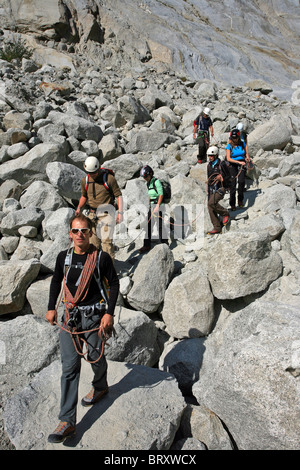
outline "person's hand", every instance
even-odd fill
[[[46,320],[52,325],[54,325],[54,322],[57,322],[57,311],[55,310],[48,310],[46,314]]]
[[[78,207],[75,212],[75,214],[76,216],[80,214],[81,211]]]
[[[99,331],[99,335],[102,336],[111,336],[113,329],[114,321],[113,316],[108,314],[104,314],[101,320]]]
[[[123,220],[123,213],[118,212],[120,213],[117,214],[116,220],[116,224],[120,224]]]

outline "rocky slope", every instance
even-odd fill
[[[0,22],[10,28],[17,27],[18,31],[31,34],[43,42],[50,39],[71,41],[83,48],[89,39],[105,46],[96,54],[92,53],[93,60],[100,66],[107,57],[112,58],[110,48],[106,47],[107,39],[113,35],[117,38],[117,46],[114,50],[120,67],[125,64],[139,65],[140,61],[156,67],[158,62],[166,69],[170,68],[193,79],[211,79],[219,83],[228,83],[234,85],[244,85],[249,77],[264,80],[271,84],[278,95],[291,96],[293,82],[299,79],[299,5],[297,1],[289,0],[268,2],[261,0],[244,1],[236,0],[218,1],[196,0],[115,0],[112,6],[111,0],[66,0],[59,2],[55,0],[44,2],[33,0],[22,2],[13,0],[5,1],[1,0]]]
[[[60,373],[58,331],[45,321],[49,285],[57,253],[68,246],[67,225],[80,196],[79,182],[83,174],[82,165],[87,155],[97,155],[114,171],[122,189],[126,207],[124,223],[115,229],[116,262],[121,288],[116,315],[116,335],[108,347],[110,395],[86,413],[79,405],[77,437],[66,444],[75,449],[147,450],[180,449],[188,450],[221,449],[297,449],[299,441],[299,373],[300,369],[299,324],[299,286],[300,116],[298,103],[278,99],[270,90],[270,85],[253,81],[247,86],[222,85],[212,80],[193,79],[174,72],[166,62],[147,60],[132,48],[132,59],[127,61],[130,45],[111,32],[104,40],[93,22],[112,14],[103,1],[97,10],[90,0],[86,14],[92,14],[83,39],[56,42],[51,38],[33,50],[46,60],[43,66],[37,59],[0,63],[1,88],[0,179],[1,224],[0,257],[0,326],[1,408],[3,421],[2,448],[31,449],[52,449],[46,438],[57,424]],[[210,237],[205,234],[211,227],[206,207],[206,165],[198,165],[192,135],[193,120],[204,106],[211,107],[217,144],[223,157],[230,129],[242,120],[249,133],[250,153],[257,167],[248,174],[245,207],[231,213],[231,222],[222,235]],[[148,162],[153,168],[157,177],[169,179],[172,187],[170,246],[154,244],[150,252],[142,256],[137,252],[143,241],[147,198],[144,182],[138,177],[140,168]],[[83,362],[80,394],[85,394],[90,382],[90,367]],[[36,27],[42,36],[51,29],[48,23]],[[152,3],[143,1],[140,9],[146,14]],[[70,11],[82,2],[65,2]],[[97,41],[86,38],[97,30]],[[81,31],[79,18],[74,32]]]

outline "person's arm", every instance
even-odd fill
[[[194,120],[193,124],[194,126],[193,135],[194,140],[197,132],[198,124],[197,120]]]
[[[159,195],[158,200],[155,207],[153,211],[155,213],[159,211],[159,208],[163,201],[163,195]]]
[[[117,224],[122,222],[123,218],[123,198],[124,197],[120,196],[117,198],[118,214],[116,220],[116,222]]]
[[[83,207],[84,207],[87,202],[88,198],[87,197],[87,193],[85,185],[86,185],[86,181],[85,178],[81,180],[81,195],[77,208],[75,212],[75,215],[77,215],[81,212]]]
[[[249,155],[248,142],[246,142],[245,151],[246,156],[246,160],[249,161],[250,159]]]
[[[212,138],[214,134],[213,128],[213,125],[211,125],[209,129],[210,129],[210,134]]]
[[[78,206],[75,212],[75,215],[78,215],[81,211],[82,209],[85,205],[87,201],[87,197],[81,196],[79,201]]]
[[[51,281],[49,293],[48,310],[46,314],[46,319],[52,326],[57,320],[56,303],[60,293],[61,287],[61,283],[63,279],[63,274],[62,259],[64,255],[63,253],[60,253],[57,258],[54,273]]]
[[[100,271],[102,275],[106,277],[110,288],[107,313],[104,314],[101,320],[101,328],[103,328],[105,332],[110,333],[113,327],[114,321],[113,317],[116,304],[118,298],[119,290],[119,280],[112,260],[108,253],[102,252],[100,260]]]
[[[157,213],[159,210],[161,203],[162,205],[164,193],[163,192],[163,188],[161,182],[157,179],[155,179],[155,188],[158,195],[158,198],[154,209],[153,210],[154,213]]]

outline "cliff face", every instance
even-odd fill
[[[115,35],[125,54],[123,59],[134,65],[140,61],[145,62],[158,61],[193,79],[201,79],[205,78],[234,85],[242,85],[250,79],[263,79],[273,86],[274,91],[282,95],[290,96],[292,91],[292,83],[299,78],[299,59],[300,55],[299,36],[299,6],[296,0],[275,1],[268,2],[260,0],[243,1],[237,0],[216,1],[200,0],[149,0],[145,1],[127,0],[114,0],[113,6],[111,0],[52,0],[48,1],[38,0],[25,1],[13,0],[8,1],[0,0],[0,17],[3,25],[16,27],[17,30],[59,40],[63,37],[76,43],[86,43],[89,39],[102,44],[111,34]]]

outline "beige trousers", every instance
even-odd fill
[[[91,220],[93,224],[92,235],[90,242],[95,245],[97,249],[102,249],[102,251],[107,252],[111,257],[114,260],[115,253],[113,241],[113,234],[114,222],[109,214],[97,215],[91,211],[87,217]]]

